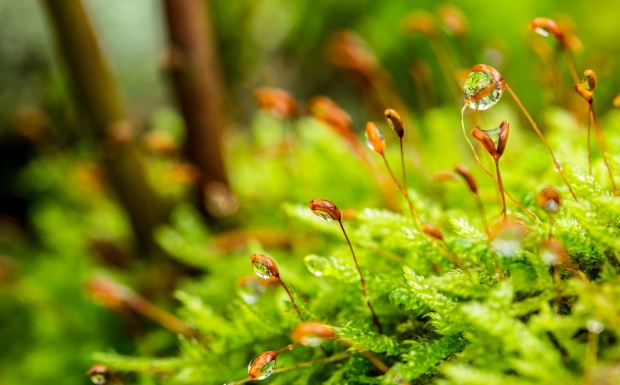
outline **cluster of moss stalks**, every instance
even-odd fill
[[[330,181],[332,188],[324,193],[338,196],[340,188],[360,191],[393,210],[360,208],[359,203],[316,200],[306,207],[309,197],[262,211],[281,214],[286,224],[285,239],[249,231],[248,242],[230,247],[223,253],[203,247],[218,240],[200,225],[193,212],[185,207],[178,209],[171,224],[160,228],[155,236],[161,246],[178,259],[206,270],[205,276],[179,293],[181,320],[192,329],[179,332],[179,354],[173,358],[130,357],[98,352],[93,358],[111,372],[93,372],[97,381],[121,382],[125,372],[138,372],[143,383],[203,384],[241,383],[258,379],[275,384],[558,384],[620,384],[620,283],[620,202],[614,194],[613,169],[620,137],[612,134],[600,152],[607,155],[592,160],[590,173],[573,164],[587,158],[582,138],[552,119],[548,141],[566,162],[551,164],[546,148],[514,121],[510,144],[507,127],[472,132],[491,156],[478,161],[482,167],[494,159],[498,174],[484,175],[479,168],[458,166],[452,171],[437,172],[433,181],[420,182],[420,165],[412,166],[409,189],[403,168],[410,163],[403,149],[404,122],[390,110],[385,112],[394,134],[386,142],[375,125],[367,126],[369,147],[384,158],[383,166],[362,147],[347,114],[328,98],[315,98],[309,103],[313,119],[298,119],[289,94],[265,88],[257,97],[259,107],[278,117],[269,124],[296,125],[296,138],[287,131],[284,143],[288,150],[279,158],[264,160],[246,156],[243,161],[283,172],[277,176],[261,175],[263,183],[289,184],[299,189],[312,184],[302,175],[307,172]],[[481,66],[475,66],[476,90],[465,89],[466,104],[484,102],[484,110],[500,100],[504,80],[491,71],[480,81]],[[462,163],[472,163],[468,148],[450,141],[430,141],[425,156],[463,159]],[[448,118],[432,131],[451,140],[460,129]],[[387,163],[399,154],[394,150],[397,136],[400,142],[403,177],[396,177]],[[541,20],[533,28],[545,28],[563,44],[563,35]],[[591,94],[577,91],[588,103],[588,120],[593,119]],[[595,90],[587,75],[579,87]],[[611,176],[610,186],[600,185],[607,170]],[[501,182],[498,160],[502,156],[504,187]],[[361,170],[367,182],[355,181]],[[349,169],[358,168],[354,178],[347,175]],[[315,215],[340,223],[318,221]],[[501,204],[504,194],[514,200]],[[378,183],[368,189],[367,180]],[[130,296],[121,300],[136,301]]]

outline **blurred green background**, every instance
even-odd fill
[[[48,383],[84,384],[93,351],[114,351],[125,354],[165,355],[176,350],[174,335],[127,312],[119,314],[94,304],[83,284],[98,273],[112,275],[170,310],[177,306],[171,296],[172,289],[189,285],[196,271],[170,262],[166,256],[150,259],[136,252],[126,214],[108,191],[97,167],[98,152],[73,100],[69,75],[59,57],[52,28],[41,2],[33,0],[0,0],[0,385]],[[280,123],[256,112],[251,95],[256,88],[265,85],[285,89],[303,102],[316,95],[326,95],[337,101],[351,115],[359,132],[371,116],[359,88],[329,62],[325,49],[334,30],[349,29],[360,35],[393,79],[423,137],[437,142],[436,133],[458,132],[459,111],[429,42],[422,34],[407,35],[403,31],[403,20],[411,11],[422,10],[435,14],[438,1],[308,0],[209,0],[224,88],[226,129],[224,147],[233,190],[241,203],[238,211],[221,228],[282,226],[283,219],[273,214],[284,201],[304,202],[321,194],[338,198],[343,205],[360,208],[377,200],[367,193],[377,188],[351,161],[340,162],[341,153],[330,154],[329,140],[317,139],[318,125],[305,121],[305,139],[319,148],[299,154],[298,169],[312,169],[318,152],[324,151],[324,170],[337,161],[350,184],[342,190],[338,174],[326,177],[309,172],[295,187],[286,187],[286,166],[252,158],[256,152],[279,137]],[[572,52],[577,69],[595,68],[599,81],[596,94],[598,115],[605,116],[612,108],[612,100],[620,91],[620,77],[615,73],[620,55],[620,9],[613,1],[524,1],[496,3],[479,0],[451,2],[463,11],[470,27],[462,38],[447,38],[462,70],[478,63],[487,63],[497,68],[537,119],[546,116],[551,105],[565,107],[549,87],[549,80],[540,53],[554,52],[566,93],[571,93],[568,69],[553,40],[543,39],[528,29],[528,23],[536,17],[552,17],[570,29],[571,23],[583,46]],[[162,67],[167,35],[162,2],[154,0],[85,0],[85,5],[119,88],[128,114],[140,134],[151,131],[165,132],[179,142],[183,138],[183,123]],[[176,159],[149,156],[145,161],[153,187],[175,206],[190,207],[189,186],[168,173]],[[434,96],[419,92],[410,73],[412,64],[427,62]],[[30,135],[23,117],[34,109],[48,131],[42,136]],[[458,153],[429,161],[432,172],[452,166]],[[171,264],[179,276],[160,286],[144,284],[163,275]],[[617,115],[610,115],[607,122],[617,122]],[[255,167],[264,167],[259,175]],[[573,125],[577,118],[567,118]]]

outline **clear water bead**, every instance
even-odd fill
[[[503,85],[494,79],[493,76],[485,72],[480,71],[476,71],[470,73],[465,82],[463,88],[463,97],[466,105],[470,108],[478,110],[485,110],[496,104],[501,98],[503,91]]]
[[[328,212],[320,210],[315,209],[314,211],[313,209],[313,213],[319,218],[326,221],[331,221],[335,220],[333,218]]]
[[[304,262],[309,272],[314,275],[318,277],[325,276],[329,275],[331,270],[333,269],[333,265],[331,261],[327,258],[316,255],[309,255],[304,258]]]
[[[267,279],[273,277],[272,271],[266,266],[262,264],[259,262],[254,262],[253,265],[253,269],[256,274],[257,275],[261,278]]]
[[[94,374],[90,376],[90,380],[91,380],[93,384],[98,385],[102,385],[106,384],[106,379],[104,374],[98,373],[99,374]]]
[[[266,360],[265,363],[259,363],[263,365],[260,369],[256,377],[257,380],[262,380],[270,376],[274,370],[276,365],[276,360],[274,356],[273,359],[269,355],[266,359],[263,352],[252,359],[248,366],[248,371],[251,371],[254,364],[257,359],[262,360]]]
[[[243,300],[245,302],[250,305],[256,303],[260,298],[265,289],[255,278],[243,280],[237,287],[237,291],[239,295]]]

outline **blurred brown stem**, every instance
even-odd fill
[[[228,186],[228,180],[222,152],[221,138],[224,127],[223,89],[210,17],[209,1],[195,0],[166,0],[164,4],[170,45],[166,58],[166,68],[169,72],[178,104],[184,119],[186,128],[185,151],[187,157],[202,173],[197,183],[199,208],[207,217],[211,218],[204,206],[203,190],[211,183],[218,182]]]
[[[78,101],[83,109],[102,154],[102,162],[115,193],[127,212],[141,252],[147,253],[155,248],[151,235],[154,227],[165,220],[166,212],[149,185],[145,176],[145,171],[131,143],[131,135],[132,125],[127,122],[119,94],[81,0],[67,0],[61,1],[43,0],[54,28],[59,47],[69,71]],[[123,141],[113,136],[116,131],[122,131],[129,135]]]

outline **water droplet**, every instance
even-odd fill
[[[101,385],[106,384],[106,378],[104,374],[99,373],[90,376],[90,380],[91,380],[93,384],[97,385]]]
[[[262,380],[270,376],[274,370],[276,363],[277,353],[273,351],[269,351],[260,354],[255,357],[251,361],[248,367],[248,374],[250,378],[257,380]]]
[[[534,29],[535,32],[545,37],[548,37],[550,34],[547,30],[543,28],[538,27]]]
[[[268,267],[264,265],[259,262],[254,262],[253,265],[254,272],[260,277],[263,278],[269,278],[273,277],[273,275],[271,271]]]
[[[498,256],[503,257],[512,257],[516,255],[521,248],[523,240],[525,236],[525,230],[523,226],[516,222],[508,222],[500,227],[493,239],[491,244],[493,251],[497,253]]]
[[[465,82],[463,88],[463,95],[466,105],[470,108],[478,110],[485,110],[496,104],[501,98],[503,91],[503,84],[495,79],[491,74],[481,71],[476,71],[470,73]]]
[[[588,319],[586,326],[589,332],[597,334],[599,334],[604,330],[604,326],[600,321],[593,319],[589,320]]]
[[[333,218],[328,212],[320,210],[313,210],[314,214],[319,218],[326,221],[333,221]]]
[[[245,303],[250,304],[257,303],[265,289],[258,280],[253,277],[246,277],[241,279],[238,283],[237,287],[237,291]]]
[[[330,275],[330,271],[334,268],[333,263],[327,258],[316,255],[309,255],[304,258],[304,262],[306,266],[310,273],[318,277]]]

